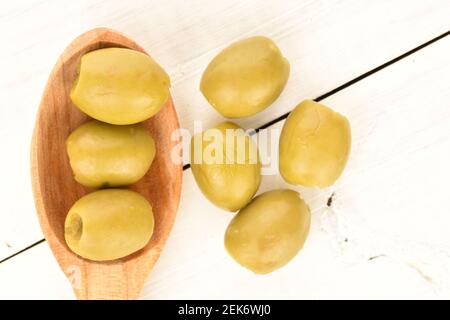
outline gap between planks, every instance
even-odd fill
[[[331,96],[376,73],[407,57],[436,42],[450,35],[450,29],[440,35],[388,61],[366,72],[331,90],[312,100],[319,102]],[[0,264],[9,260],[46,241],[45,239],[42,239],[24,248],[1,260],[0,259]],[[263,129],[265,129],[285,119],[289,116],[290,112],[288,112],[270,121],[255,129],[255,133]],[[187,170],[190,168],[190,164],[183,165],[183,170]]]

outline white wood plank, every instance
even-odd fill
[[[2,270],[0,273],[1,282],[0,291],[0,300],[15,299],[45,299],[43,300],[75,299],[69,282],[65,276],[61,271],[46,242],[26,251],[26,254],[16,256],[14,259],[1,264]],[[45,264],[39,263],[35,265],[28,264],[31,260],[40,261],[45,261]],[[10,275],[18,275],[13,280]]]
[[[450,153],[450,41],[449,36],[323,101],[347,116],[352,124],[353,148],[347,169],[336,185],[325,190],[298,188],[313,211],[312,228],[304,250],[287,266],[269,275],[257,276],[238,266],[226,253],[223,247],[223,233],[232,215],[214,207],[201,195],[189,170],[185,172],[181,204],[178,218],[163,254],[149,278],[142,294],[143,299],[288,298],[450,298],[450,218],[447,206]],[[0,297],[51,298],[72,297],[69,287],[59,272],[46,244],[41,244],[25,253],[0,265]],[[287,186],[279,176],[265,176],[260,191]],[[328,197],[335,192],[331,208],[326,207]],[[271,128],[281,127],[281,122]]]
[[[223,119],[206,102],[197,89],[202,71],[213,56],[228,43],[247,36],[262,34],[273,37],[291,63],[291,77],[281,97],[268,109],[253,117],[239,121],[245,127],[258,126],[286,112],[302,99],[316,97],[444,32],[449,28],[450,2],[446,0],[423,1],[419,0],[375,1],[339,0],[323,1],[272,0],[222,1],[218,0],[200,1],[86,0],[82,1],[30,0],[1,3],[0,20],[3,40],[0,55],[0,98],[2,102],[0,117],[2,121],[0,147],[9,153],[0,158],[2,209],[0,216],[0,260],[42,238],[35,213],[31,192],[29,172],[29,146],[36,110],[48,75],[59,54],[72,39],[82,32],[97,26],[111,27],[126,33],[146,48],[168,71],[172,79],[172,90],[182,126],[191,130],[194,120],[203,120],[205,128]]]

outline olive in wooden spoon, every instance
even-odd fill
[[[154,217],[154,231],[152,237],[146,246],[137,252],[124,258],[108,262],[93,262],[79,257],[68,248],[64,239],[64,223],[67,212],[75,202],[90,191],[79,184],[74,179],[65,148],[65,142],[70,133],[89,119],[71,101],[69,96],[71,88],[77,76],[77,71],[82,55],[101,48],[116,47],[128,48],[146,53],[140,46],[128,38],[110,29],[100,28],[90,31],[80,36],[71,43],[59,58],[49,78],[37,115],[32,144],[31,161],[32,184],[38,216],[44,234],[60,266],[71,282],[78,299],[132,299],[137,298],[146,278],[157,260],[173,225],[179,201],[181,188],[182,166],[173,162],[171,158],[171,149],[180,142],[171,138],[171,133],[179,127],[177,116],[171,98],[166,103],[156,115],[143,123],[155,141],[157,152],[150,169],[144,177],[129,188],[138,192],[151,203]]]
[[[81,58],[79,74],[71,91],[71,98],[75,105],[91,117],[112,124],[121,125],[132,124],[146,120],[157,113],[165,103],[169,96],[170,79],[166,72],[149,56],[139,51],[122,48],[107,48],[100,50],[96,50],[86,54]]]

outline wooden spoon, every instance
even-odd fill
[[[144,122],[156,142],[157,150],[156,156],[148,173],[137,183],[129,187],[146,197],[152,205],[155,218],[155,228],[153,236],[145,248],[125,258],[109,262],[96,262],[83,259],[69,250],[64,239],[64,222],[67,212],[77,199],[92,190],[83,187],[74,180],[66,152],[65,143],[67,136],[77,127],[89,118],[71,103],[69,95],[70,89],[77,75],[77,70],[81,55],[90,51],[107,47],[124,47],[145,52],[138,44],[121,34],[109,29],[99,28],[83,34],[72,42],[59,58],[48,80],[38,112],[32,141],[31,156],[31,164],[32,184],[39,221],[45,237],[60,266],[71,282],[77,298],[82,299],[133,299],[137,298],[149,273],[157,260],[173,225],[180,197],[182,173],[182,164],[174,164],[171,158],[171,150],[180,141],[171,139],[171,132],[180,127],[171,97],[158,114]]]

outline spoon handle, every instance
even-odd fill
[[[134,263],[127,262],[123,264],[114,264],[84,263],[80,266],[72,265],[66,268],[66,274],[70,281],[74,290],[77,299],[86,300],[114,300],[137,299],[144,283],[145,278],[142,275],[147,273],[139,270],[139,265]]]

